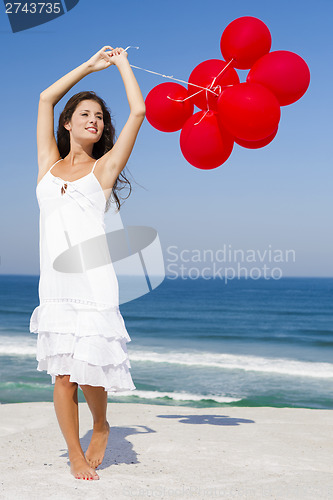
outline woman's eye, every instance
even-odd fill
[[[83,113],[83,114],[80,115],[82,116],[87,116],[87,113]]]

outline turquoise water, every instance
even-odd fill
[[[218,279],[166,279],[160,286],[145,296],[120,306],[131,340],[128,345],[132,376],[137,389],[129,395],[110,395],[110,401],[116,401],[205,407],[212,406],[264,406],[333,409],[333,279],[299,278],[283,278],[279,280],[234,280],[227,283]],[[36,371],[35,349],[36,335],[29,332],[30,315],[38,303],[38,276],[1,275],[0,280],[0,360],[0,402],[52,401],[53,387],[48,374]]]

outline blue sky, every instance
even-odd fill
[[[79,4],[65,15],[39,27],[13,34],[1,4],[0,33],[2,60],[2,124],[2,171],[0,274],[39,274],[38,221],[39,211],[35,193],[37,175],[36,124],[39,93],[63,75],[87,59],[104,45],[121,46],[140,46],[139,50],[129,50],[129,59],[132,64],[186,80],[194,67],[205,59],[222,58],[219,47],[222,31],[234,18],[247,15],[258,17],[267,24],[272,35],[272,50],[291,50],[304,58],[310,68],[311,82],[308,91],[298,102],[283,108],[278,135],[269,146],[258,150],[248,150],[235,145],[233,153],[224,165],[211,171],[203,171],[189,165],[180,153],[179,132],[168,134],[153,129],[146,119],[127,167],[134,178],[132,194],[120,210],[124,225],[142,225],[154,227],[158,231],[167,267],[170,246],[175,252],[209,249],[215,252],[227,245],[234,249],[263,251],[269,248],[283,251],[294,249],[295,261],[281,264],[285,276],[333,276],[332,187],[333,178],[331,152],[332,53],[331,24],[333,9],[331,0],[305,1],[291,0],[239,0],[235,2],[212,0],[208,3],[192,0],[161,2],[148,0],[123,2],[80,0]],[[127,119],[128,107],[121,79],[114,66],[107,70],[90,75],[76,85],[58,104],[55,111],[56,120],[69,96],[81,90],[94,90],[105,99],[111,109],[118,133]],[[156,85],[168,80],[134,69],[144,96]],[[239,72],[242,82],[247,72]]]

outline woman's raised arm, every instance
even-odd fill
[[[38,161],[39,169],[42,176],[55,161],[60,158],[60,156],[54,133],[54,107],[63,96],[78,82],[87,75],[93,72],[108,68],[112,63],[108,54],[107,49],[112,50],[111,46],[105,46],[88,60],[58,80],[40,94],[37,124],[37,139]]]
[[[127,53],[121,48],[112,49],[112,53],[108,56],[113,64],[117,66],[123,81],[130,109],[130,113],[128,119],[121,132],[113,148],[100,159],[99,163],[104,171],[104,175],[107,180],[107,184],[112,186],[125,166],[132,151],[137,135],[145,116],[145,103],[140,89],[127,58]]]

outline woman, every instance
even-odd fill
[[[54,406],[61,430],[67,443],[71,472],[77,479],[100,479],[95,469],[102,463],[109,435],[109,425],[106,418],[107,402],[107,391],[121,391],[135,389],[129,370],[130,365],[125,344],[130,341],[119,307],[118,282],[107,250],[104,219],[107,203],[112,193],[119,209],[120,204],[116,191],[117,181],[123,182],[119,176],[124,168],[130,155],[145,114],[145,104],[140,90],[123,49],[105,46],[87,61],[60,79],[40,94],[37,126],[38,172],[36,193],[40,209],[40,272],[39,291],[40,305],[33,311],[30,321],[30,332],[38,333],[37,342],[38,371],[45,370],[51,375],[54,386]],[[54,106],[75,84],[88,74],[107,68],[112,65],[117,66],[123,80],[130,109],[129,117],[117,140],[113,146],[114,131],[109,113],[103,100],[91,92],[82,92],[70,98],[59,120],[58,143],[54,135]],[[79,440],[78,397],[78,385],[82,390],[93,417],[93,434],[85,455]]]

